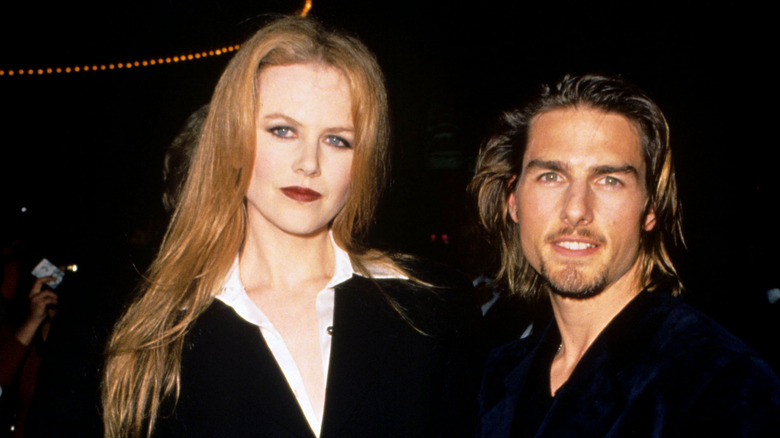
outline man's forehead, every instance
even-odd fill
[[[572,107],[551,110],[541,113],[533,119],[530,125],[528,141],[523,159],[524,167],[530,163],[539,160],[549,162],[556,161],[566,166],[615,166],[632,165],[639,170],[644,168],[641,137],[635,124],[623,115],[587,107]]]

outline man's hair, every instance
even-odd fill
[[[640,239],[641,280],[643,287],[665,287],[677,294],[684,288],[669,255],[669,248],[679,244],[684,245],[681,225],[681,209],[678,197],[669,141],[669,129],[665,117],[657,105],[641,89],[621,78],[589,74],[581,76],[567,75],[553,87],[543,85],[541,92],[520,109],[507,112],[501,117],[497,131],[484,143],[478,158],[475,175],[470,185],[470,190],[477,200],[479,218],[492,244],[501,250],[500,265],[496,280],[507,282],[510,291],[529,297],[540,297],[545,282],[523,256],[520,241],[519,227],[512,221],[508,211],[508,198],[515,190],[532,124],[541,114],[557,109],[574,108],[589,108],[624,116],[636,127],[640,137],[646,170],[645,182],[648,196],[644,209],[645,214],[654,211],[657,225],[651,230],[642,232]]]

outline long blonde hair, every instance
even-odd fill
[[[219,81],[210,104],[210,109],[177,206],[157,257],[150,267],[146,287],[116,324],[110,341],[102,388],[103,418],[106,437],[141,437],[152,433],[157,418],[175,404],[178,395],[181,360],[184,337],[188,329],[214,298],[242,245],[246,226],[245,202],[255,150],[255,129],[258,106],[258,73],[265,66],[315,62],[337,68],[344,74],[350,85],[356,136],[349,200],[332,222],[333,234],[338,244],[348,252],[358,270],[365,270],[364,262],[378,255],[362,245],[385,181],[388,159],[388,110],[383,76],[375,58],[363,44],[353,37],[328,29],[310,18],[286,17],[271,22],[251,37],[234,56]]]

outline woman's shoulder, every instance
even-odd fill
[[[381,277],[365,277],[358,281],[365,288],[373,289],[395,314],[399,311],[407,318],[424,331],[446,331],[458,327],[475,325],[479,318],[479,308],[473,286],[466,276],[452,267],[443,264],[409,256],[396,257],[392,260],[405,276]]]
[[[235,310],[220,300],[215,298],[207,306],[197,317],[188,330],[186,338],[187,341],[185,345],[192,347],[193,344],[206,343],[210,341],[219,341],[225,339],[235,339],[243,337],[247,334],[252,334],[257,332],[256,327],[239,316]]]

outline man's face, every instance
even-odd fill
[[[519,227],[523,254],[536,271],[549,282],[554,292],[567,297],[584,298],[595,295],[612,286],[635,288],[641,287],[639,273],[640,231],[652,229],[655,224],[655,213],[644,213],[647,191],[645,184],[645,168],[638,131],[628,119],[620,115],[585,107],[552,110],[541,114],[531,124],[528,142],[516,188],[509,198],[509,213]]]

